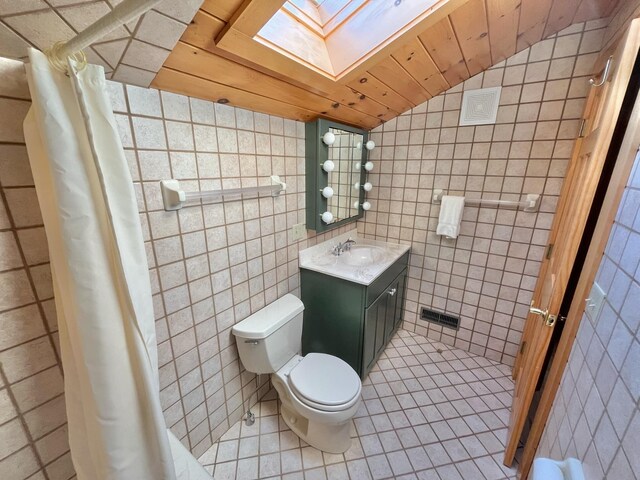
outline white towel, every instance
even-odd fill
[[[441,202],[441,207],[439,217],[439,221],[436,232],[439,235],[444,235],[448,238],[455,239],[459,234],[465,200],[465,197],[453,196],[443,196]]]

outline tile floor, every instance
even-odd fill
[[[354,420],[352,448],[344,454],[326,454],[302,442],[284,423],[278,413],[278,402],[273,389],[253,410],[257,417],[254,425],[248,427],[240,420],[222,438],[200,457],[200,461],[217,480],[282,478],[287,480],[302,479],[378,479],[389,478],[441,480],[487,480],[516,479],[515,470],[504,467],[501,462],[506,435],[513,384],[510,377],[510,367],[427,339],[401,329],[394,337],[363,384],[363,402]]]

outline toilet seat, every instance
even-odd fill
[[[356,373],[346,362],[335,356],[319,353],[309,353],[288,373],[288,383],[292,391],[301,402],[313,408],[328,412],[346,410],[359,401],[362,386],[360,379]]]

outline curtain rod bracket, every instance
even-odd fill
[[[78,63],[77,67],[80,71],[87,63],[83,50],[109,33],[135,19],[163,1],[164,0],[124,0],[108,13],[66,42],[57,42],[44,52],[49,59],[51,66],[67,74],[68,64],[67,58],[71,58]]]

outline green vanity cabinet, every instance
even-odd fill
[[[405,291],[408,257],[407,251],[369,285],[364,285],[307,269],[301,268],[301,299],[305,306],[303,326],[302,345],[303,355],[312,352],[327,353],[338,357],[349,363],[363,380],[377,360],[402,321],[402,309]]]

